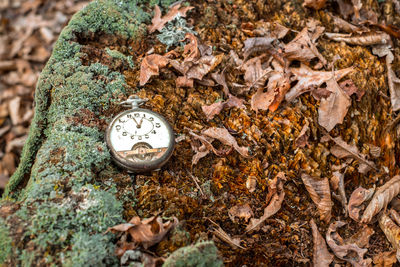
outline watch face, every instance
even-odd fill
[[[174,145],[174,138],[172,129],[168,122],[160,115],[149,110],[139,108],[126,111],[117,115],[109,127],[106,136],[107,143],[111,150],[113,156],[116,161],[128,169],[133,170],[148,170],[158,168],[167,160],[172,153]]]

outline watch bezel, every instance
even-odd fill
[[[134,108],[122,112],[116,115],[110,123],[106,130],[105,137],[106,144],[110,151],[112,158],[117,165],[128,170],[129,171],[137,173],[144,172],[148,172],[157,169],[161,168],[169,159],[171,157],[175,147],[175,143],[174,132],[169,122],[160,114],[151,110],[140,108]],[[171,145],[164,154],[163,156],[156,160],[148,162],[133,162],[125,159],[118,155],[118,154],[113,147],[111,142],[110,135],[113,126],[116,121],[121,117],[132,112],[144,112],[149,113],[155,116],[159,119],[165,124],[170,136],[170,143]]]

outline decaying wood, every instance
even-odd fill
[[[372,220],[373,216],[374,216],[387,206],[394,197],[399,194],[400,190],[400,175],[395,176],[384,185],[378,188],[375,193],[371,201],[367,207],[360,221],[362,223],[368,223]]]
[[[331,195],[328,178],[323,178],[323,179],[316,177],[311,177],[310,175],[303,173],[301,177],[306,188],[309,193],[311,198],[316,205],[318,210],[320,214],[320,218],[326,222],[329,222],[331,218],[331,212],[332,206]]]

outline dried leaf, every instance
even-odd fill
[[[246,204],[240,205],[236,205],[229,209],[228,214],[230,219],[234,222],[235,222],[235,217],[242,218],[247,222],[252,216],[254,216],[253,212],[251,209],[250,205],[247,203]]]
[[[357,98],[357,101],[360,101],[365,92],[364,90],[360,89],[355,85],[351,79],[349,79],[344,81],[339,84],[340,88],[349,96],[353,95],[351,94],[356,94]]]
[[[193,61],[199,58],[200,58],[200,52],[198,48],[198,39],[191,33],[186,33],[185,37],[183,41],[188,40],[189,40],[189,43],[184,46],[183,57],[185,58],[184,60],[185,62],[189,61]]]
[[[324,239],[318,230],[317,226],[314,221],[315,220],[311,219],[310,223],[312,231],[314,248],[313,246],[313,266],[319,266],[323,267],[326,266],[328,267],[333,260],[334,256],[328,251],[326,243]]]
[[[248,151],[248,147],[240,147],[234,137],[224,128],[221,128],[213,127],[202,131],[203,135],[211,138],[219,140],[220,142],[224,144],[232,147],[239,153],[244,157],[249,157]]]
[[[303,173],[301,176],[303,182],[306,188],[309,193],[311,198],[316,205],[320,215],[320,219],[326,221],[324,222],[329,222],[331,218],[332,203],[328,178],[321,179],[316,177],[311,177],[310,175]]]
[[[345,193],[344,182],[344,177],[346,170],[342,173],[341,173],[338,171],[333,172],[331,180],[336,180],[337,182],[337,188],[339,192],[339,195],[332,193],[335,198],[336,195],[336,197],[341,203],[342,204],[345,216],[346,218],[347,216],[347,198]]]
[[[347,244],[351,244],[353,243],[355,244],[361,248],[368,248],[369,246],[369,242],[370,238],[375,232],[372,228],[366,225],[362,225],[364,226],[349,238],[345,240],[346,245]]]
[[[399,262],[400,260],[400,250],[399,252],[400,246],[400,227],[392,220],[387,212],[384,212],[379,219],[379,225],[382,230],[394,249],[396,250],[396,257]]]
[[[318,123],[328,131],[328,132],[332,130],[338,123],[341,124],[351,104],[351,100],[349,96],[342,90],[334,79],[331,79],[326,82],[327,84],[327,89],[332,92],[328,98],[321,99],[320,105],[318,111]]]
[[[207,120],[209,120],[213,119],[215,115],[217,115],[222,111],[224,107],[230,107],[245,108],[244,103],[243,105],[244,100],[238,98],[232,95],[229,95],[229,99],[226,101],[222,101],[208,105],[204,105],[203,104],[202,109],[206,116]]]
[[[289,102],[293,101],[296,98],[302,94],[309,91],[314,88],[319,86],[325,82],[333,78],[338,81],[345,76],[355,70],[352,68],[348,68],[336,71],[332,75],[332,72],[315,71],[303,64],[302,63],[300,68],[291,68],[290,71],[294,74],[297,81],[296,85],[290,89],[290,91],[286,94],[285,99]]]
[[[110,231],[114,233],[121,232],[129,233],[129,234],[133,241],[133,249],[140,245],[141,245],[146,249],[160,242],[165,236],[168,232],[176,226],[178,222],[177,218],[173,217],[173,222],[169,222],[163,223],[161,218],[157,216],[152,217],[147,219],[142,220],[138,217],[134,217],[127,223],[122,224],[111,227],[107,229],[107,232]]]
[[[165,15],[161,17],[161,11],[158,5],[155,6],[154,12],[154,16],[152,20],[152,25],[148,26],[149,33],[152,33],[157,30],[159,31],[163,28],[165,24],[179,16],[184,17],[186,17],[186,13],[190,10],[194,8],[195,7],[189,6],[185,7],[181,7],[181,2],[178,2],[178,3],[171,6],[166,15]]]
[[[349,201],[348,206],[349,217],[358,222],[359,222],[360,218],[360,211],[365,207],[361,205],[372,197],[375,191],[375,187],[368,190],[364,188],[360,187],[353,191],[353,192],[350,197]]]
[[[374,24],[373,24],[375,26],[379,27],[380,29],[394,37],[399,39],[400,37],[400,29],[397,27],[393,25]]]
[[[225,71],[223,71],[219,72],[211,73],[211,77],[215,80],[215,82],[223,87],[223,91],[226,96],[229,96],[230,94],[230,92],[227,84],[225,75]]]
[[[19,113],[21,104],[21,97],[19,97],[17,96],[8,102],[8,106],[9,112],[11,119],[13,125],[18,125],[22,120]]]
[[[249,91],[250,89],[254,87],[256,89],[263,88],[266,81],[269,77],[272,72],[272,68],[263,68],[261,60],[266,58],[267,57],[264,53],[263,55],[253,58],[247,61],[243,64],[242,69],[243,70],[245,71],[244,78],[247,87],[245,91]]]
[[[295,138],[295,143],[296,147],[304,148],[307,144],[308,146],[309,130],[309,124],[308,120],[305,120],[305,123],[296,139]]]
[[[215,235],[223,241],[229,244],[234,248],[239,248],[243,249],[245,248],[240,245],[241,241],[239,238],[233,238],[228,234],[217,224],[211,220],[210,220],[217,228],[213,230],[213,234]]]
[[[359,161],[359,166],[358,170],[359,172],[364,174],[368,172],[370,169],[378,170],[377,169],[372,161],[368,161],[363,154],[360,153],[355,145],[350,145],[343,141],[341,137],[340,136],[338,137],[334,137],[336,138],[328,137],[337,144],[333,146],[330,151],[335,157],[340,158],[349,158],[347,157],[353,158]]]
[[[400,80],[396,75],[392,68],[391,62],[392,60],[393,54],[391,58],[389,54],[386,57],[386,62],[388,74],[388,82],[390,93],[390,98],[392,106],[392,111],[396,111],[400,110]]]
[[[367,32],[359,34],[351,34],[329,33],[325,33],[326,36],[330,39],[334,41],[340,42],[344,42],[348,44],[366,46],[370,45],[387,44],[391,42],[390,37],[387,33],[376,31],[378,32]]]
[[[304,0],[303,5],[303,7],[306,7],[311,8],[317,10],[324,8],[326,1],[327,0]]]
[[[4,189],[6,185],[9,180],[9,176],[4,174],[0,173],[0,189]]]
[[[245,60],[246,59],[251,55],[254,53],[261,52],[267,52],[271,49],[273,48],[272,44],[275,39],[276,41],[276,38],[268,36],[269,37],[259,37],[249,38],[245,40],[243,51]]]
[[[394,197],[400,193],[400,175],[395,176],[382,186],[377,189],[372,199],[366,209],[360,221],[362,223],[369,223],[375,215],[379,213],[382,209],[386,207]]]
[[[152,54],[144,57],[141,64],[140,75],[140,85],[142,86],[146,84],[151,77],[155,75],[159,75],[159,69],[164,67],[168,64],[169,60],[169,59],[163,56],[156,54]]]
[[[302,62],[307,62],[307,63],[316,57],[320,60],[323,65],[326,65],[326,60],[319,52],[317,48],[313,42],[320,36],[318,35],[313,36],[314,40],[310,38],[309,30],[306,26],[292,41],[285,45],[284,50],[284,55],[287,59],[292,60],[298,60]]]
[[[339,17],[332,15],[334,14],[328,14],[332,17],[333,21],[333,24],[338,27],[340,31],[343,31],[348,33],[352,33],[366,31],[368,30],[358,26],[356,26],[346,21]]]
[[[375,267],[392,267],[397,261],[396,254],[396,250],[392,250],[392,251],[381,252],[373,257],[373,262],[375,265]]]
[[[177,76],[176,83],[176,87],[186,87],[193,88],[194,82],[194,80],[193,79],[189,79],[185,76],[179,76],[178,78]]]
[[[327,231],[326,236],[326,241],[329,246],[337,257],[350,263],[354,266],[369,266],[372,260],[368,258],[369,259],[363,259],[364,255],[368,250],[366,249],[362,249],[354,243],[346,244],[342,238],[337,232],[337,228],[344,226],[346,223],[339,221],[331,223]]]
[[[267,202],[269,201],[268,206],[264,210],[264,214],[258,219],[252,218],[246,228],[246,233],[257,229],[263,224],[265,220],[272,216],[280,210],[285,194],[283,187],[283,183],[286,179],[284,174],[280,171],[274,179],[269,187],[269,192],[267,198]]]

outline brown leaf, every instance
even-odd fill
[[[236,97],[232,95],[229,95],[229,99],[226,101],[222,101],[208,105],[204,105],[203,104],[202,109],[206,116],[207,120],[209,120],[213,119],[215,115],[217,115],[222,111],[224,107],[230,107],[245,108],[244,103],[243,105],[244,100]]]
[[[316,57],[320,60],[323,65],[326,65],[326,60],[319,52],[317,48],[313,42],[320,36],[318,35],[313,36],[314,39],[312,40],[309,33],[309,30],[306,26],[292,41],[285,45],[284,50],[284,55],[287,59],[292,60],[298,60],[302,62],[308,63],[309,62]]]
[[[392,68],[392,57],[394,56],[387,55],[386,57],[386,61],[388,76],[388,82],[390,94],[390,98],[392,106],[392,111],[396,111],[400,110],[400,80],[396,75]]]
[[[305,120],[305,123],[296,139],[295,138],[295,143],[296,147],[304,148],[307,144],[308,146],[309,130],[309,124],[308,120]]]
[[[228,214],[230,219],[234,222],[235,222],[235,217],[242,218],[247,222],[252,216],[254,216],[253,212],[251,209],[250,205],[247,203],[246,204],[240,205],[236,205],[229,209]]]
[[[373,257],[373,263],[376,265],[373,267],[392,267],[397,261],[396,254],[396,250],[392,250],[392,251],[381,252]]]
[[[363,260],[364,254],[369,250],[360,248],[357,244],[353,243],[345,243],[341,236],[337,232],[337,228],[344,226],[346,223],[340,221],[336,221],[331,223],[327,231],[326,236],[326,241],[329,246],[337,257],[350,263],[354,266],[369,266],[372,260],[368,258]]]
[[[184,17],[186,17],[186,13],[195,7],[191,7],[193,6],[181,7],[181,2],[178,2],[178,3],[171,6],[167,13],[167,14],[162,17],[161,16],[161,11],[158,5],[155,6],[154,12],[154,16],[152,20],[152,25],[148,26],[149,33],[152,33],[157,30],[159,31],[163,28],[165,24],[179,16]]]
[[[338,27],[340,31],[343,31],[349,33],[353,33],[365,31],[369,31],[368,30],[358,26],[356,26],[346,21],[341,18],[329,13],[330,17],[332,17],[333,21],[333,24]]]
[[[357,101],[360,101],[365,92],[364,90],[360,89],[355,85],[351,79],[349,79],[344,81],[339,84],[340,88],[349,96],[353,95],[351,94],[356,94],[357,98]]]
[[[377,169],[372,161],[368,161],[363,154],[360,153],[355,145],[350,145],[343,141],[341,137],[337,137],[333,138],[329,136],[330,139],[335,142],[336,145],[333,146],[330,151],[335,157],[340,158],[349,158],[347,157],[353,158],[359,161],[359,166],[358,170],[359,172],[364,174],[368,172],[370,169],[378,170]]]
[[[151,77],[155,75],[159,75],[159,68],[163,68],[164,67],[168,64],[169,60],[169,59],[163,56],[156,54],[152,54],[144,57],[141,63],[140,76],[140,85],[142,86],[146,84]]]
[[[320,105],[318,111],[318,123],[328,131],[328,132],[332,130],[338,123],[341,124],[351,104],[351,100],[349,96],[342,90],[334,79],[330,79],[326,82],[327,84],[327,89],[332,92],[328,98],[321,99]]]
[[[361,248],[368,248],[369,246],[369,242],[370,238],[375,232],[372,228],[366,225],[362,225],[364,226],[349,238],[345,240],[346,245],[347,244],[351,244],[353,243],[355,244]]]
[[[338,81],[345,76],[355,70],[352,68],[348,68],[336,71],[332,75],[332,72],[319,71],[315,71],[303,64],[302,63],[300,68],[291,68],[290,71],[294,74],[297,81],[296,85],[290,89],[290,91],[286,94],[285,99],[289,102],[293,101],[296,98],[302,94],[311,90],[312,89],[321,85],[334,77],[335,80]]]
[[[311,8],[317,10],[324,8],[326,1],[327,0],[304,0],[303,5],[303,7],[306,7]]]
[[[245,40],[243,51],[245,60],[246,59],[251,55],[254,53],[261,52],[267,52],[271,49],[273,48],[272,43],[276,38],[269,36],[265,37],[259,37],[249,38]]]
[[[390,37],[387,33],[381,32],[377,31],[379,32],[366,32],[359,34],[350,33],[352,34],[330,33],[325,33],[325,36],[334,41],[340,42],[344,42],[348,44],[366,46],[370,45],[387,44],[391,42]]]
[[[176,83],[176,87],[188,87],[193,88],[194,79],[193,81],[193,79],[189,79],[185,76],[179,76],[178,78],[177,76]]]
[[[264,210],[264,214],[258,219],[252,218],[246,228],[246,232],[251,232],[249,231],[257,230],[263,223],[266,219],[272,216],[280,210],[285,194],[283,187],[283,183],[286,179],[284,174],[280,171],[274,179],[269,187],[269,192],[267,198],[267,202],[269,201],[268,206]],[[269,200],[270,197],[270,202]]]
[[[188,40],[189,40],[189,43],[184,46],[183,57],[185,58],[184,60],[185,62],[189,61],[193,61],[199,58],[200,58],[200,52],[198,48],[198,39],[191,33],[186,33],[185,37],[183,41]]]
[[[346,197],[344,185],[345,185],[344,180],[344,176],[346,171],[345,169],[344,173],[340,173],[339,171],[336,171],[332,173],[331,181],[333,180],[337,181],[337,189],[339,192],[338,196],[334,193],[331,194],[340,201],[343,207],[344,211],[345,217],[347,217],[347,197]]]
[[[373,24],[375,26],[379,27],[380,29],[394,37],[399,39],[400,37],[400,29],[397,27],[393,25],[374,24]]]
[[[226,96],[229,96],[230,94],[230,93],[226,80],[225,71],[220,71],[222,72],[217,72],[211,73],[211,77],[215,80],[215,82],[223,87],[223,91]]]
[[[141,220],[139,217],[134,217],[127,223],[122,224],[111,227],[107,229],[107,232],[110,231],[114,233],[121,232],[129,233],[133,241],[133,249],[140,245],[141,245],[146,249],[160,242],[164,238],[167,233],[177,225],[178,221],[175,217],[173,222],[169,222],[163,223],[161,218],[157,216],[153,216],[153,217],[146,219]]]
[[[392,220],[387,212],[384,212],[379,219],[379,225],[382,230],[394,249],[397,251],[396,254],[398,261],[400,257],[398,256],[400,253],[399,254],[400,244],[400,227]]]
[[[214,229],[213,230],[213,234],[215,235],[223,241],[229,244],[234,248],[239,248],[243,249],[245,248],[240,245],[241,241],[239,238],[233,238],[228,234],[217,224],[211,220],[210,221],[218,228]]]
[[[360,187],[359,187],[355,190],[354,190],[350,197],[349,201],[348,206],[349,217],[358,222],[359,222],[360,218],[360,211],[365,207],[361,205],[372,197],[374,193],[375,189],[373,188],[372,188],[368,190],[364,188]]]
[[[271,74],[272,73],[272,69],[268,67],[269,68],[263,68],[262,63],[262,59],[264,59],[268,56],[264,54],[263,55],[253,58],[247,61],[243,64],[242,69],[243,70],[245,71],[244,78],[247,87],[245,91],[249,91],[250,89],[254,87],[256,89],[263,88],[265,83]]]
[[[311,198],[316,205],[320,215],[320,219],[326,221],[324,222],[329,222],[331,218],[331,214],[332,204],[330,191],[329,182],[328,178],[321,179],[316,177],[311,177],[310,175],[303,173],[301,176],[303,182],[306,188],[309,193]]]
[[[234,137],[224,128],[210,127],[212,128],[207,129],[203,131],[202,132],[203,135],[211,138],[219,140],[220,142],[224,144],[232,147],[239,153],[244,157],[249,157],[248,151],[248,147],[240,147]]]
[[[395,176],[382,186],[377,189],[373,197],[362,216],[360,222],[363,223],[369,223],[375,215],[379,213],[382,209],[387,207],[387,206],[394,197],[400,193],[400,175]]]
[[[314,248],[313,246],[313,266],[319,266],[323,267],[326,266],[328,267],[333,260],[334,256],[328,251],[326,243],[324,239],[318,230],[317,226],[314,221],[315,220],[311,219],[310,223],[312,231]]]
[[[4,174],[0,173],[0,189],[4,189],[6,185],[9,180],[9,176]]]

